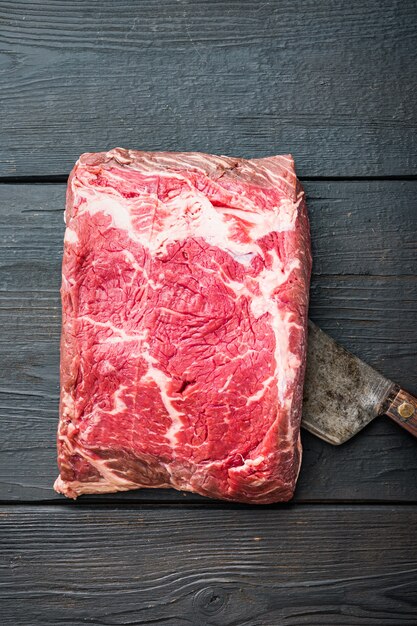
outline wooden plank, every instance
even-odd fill
[[[66,174],[80,153],[119,146],[149,149],[200,150],[242,156],[257,156],[292,151],[302,176],[416,175],[417,136],[414,131],[417,111],[413,79],[417,58],[416,3],[410,0],[394,3],[389,0],[351,1],[304,0],[295,4],[290,0],[254,3],[235,0],[164,2],[162,10],[156,10],[153,0],[126,0],[122,5],[116,0],[35,2],[0,0],[0,22],[2,140],[0,146],[0,176],[16,176]]]
[[[417,275],[415,252],[417,241],[417,226],[415,216],[417,181],[304,181],[311,226],[315,275],[369,275],[382,276]],[[1,184],[0,189],[0,216],[2,225],[0,243],[0,261],[9,273],[10,287],[14,284],[17,273],[21,272],[17,289],[34,284],[34,276],[28,277],[27,264],[36,272],[36,284],[42,287],[56,288],[60,279],[60,272],[56,270],[61,261],[63,235],[64,231],[63,210],[65,203],[65,184],[36,184],[14,185]],[[2,271],[2,281],[6,277]]]
[[[347,274],[382,275],[417,275],[416,247],[417,243],[416,199],[417,189],[417,181],[363,181],[337,182],[333,181],[321,182],[305,181],[303,184],[306,192],[310,219],[314,262],[314,275],[336,275]]]
[[[3,507],[0,513],[1,537],[0,572],[3,626],[60,624],[75,626],[79,624],[153,624],[206,626],[311,626],[416,624],[417,618],[417,506],[349,506],[299,506],[259,510],[241,507],[227,510],[139,508],[127,510],[48,507]]]
[[[51,500],[59,498],[52,492],[52,483],[56,475],[55,436],[57,422],[60,318],[59,286],[63,227],[64,185],[0,185],[0,321],[2,329],[0,340],[0,415],[3,437],[0,459],[0,500]],[[341,342],[385,374],[416,393],[417,317],[417,281],[413,275],[412,247],[416,237],[411,211],[417,186],[416,182],[311,183],[307,184],[317,273],[313,278],[311,316]],[[417,460],[415,439],[382,417],[352,441],[336,449],[304,432],[304,461],[296,496],[298,501],[335,500],[412,500],[416,499]],[[144,490],[116,496],[123,501],[204,501],[195,496]]]

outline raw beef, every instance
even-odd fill
[[[171,487],[217,498],[253,503],[285,501],[292,497],[302,457],[299,434],[306,349],[306,326],[311,262],[308,221],[302,188],[296,178],[292,157],[284,156],[248,160],[195,153],[154,153],[115,149],[106,153],[84,154],[76,164],[68,184],[62,287],[63,326],[61,348],[61,393],[58,453],[60,474],[54,488],[67,496],[120,491],[144,487]]]

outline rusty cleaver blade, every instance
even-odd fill
[[[307,366],[304,389],[302,426],[317,436],[334,445],[342,444],[355,435],[377,416],[385,414],[417,437],[417,399],[386,378],[339,345],[310,320],[309,323]]]

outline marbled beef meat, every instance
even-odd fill
[[[247,160],[196,153],[157,153],[115,149],[106,153],[84,154],[75,165],[68,183],[62,289],[61,395],[58,452],[60,474],[54,489],[68,496],[129,490],[141,487],[171,487],[217,498],[253,503],[284,501],[292,497],[301,461],[300,424],[306,349],[306,326],[311,263],[308,220],[302,188],[296,178],[292,157],[284,156]]]

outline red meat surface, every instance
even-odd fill
[[[67,496],[121,491],[145,487],[171,487],[212,497],[254,503],[285,501],[292,497],[301,462],[300,425],[306,350],[306,329],[311,258],[308,221],[302,188],[296,178],[292,157],[284,156],[248,160],[195,153],[156,153],[116,149],[105,153],[83,154],[72,171],[68,184],[62,286],[61,395],[58,440],[59,475],[54,488]]]

